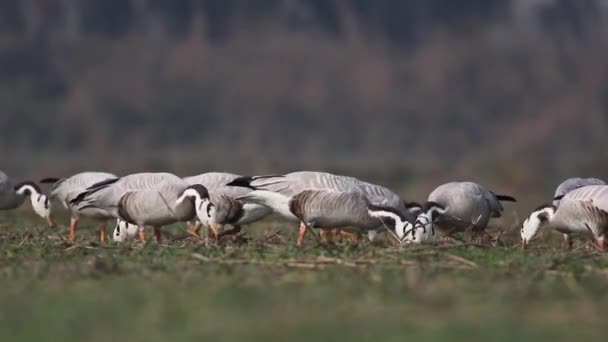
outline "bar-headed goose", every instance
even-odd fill
[[[522,247],[526,248],[536,235],[538,231],[541,227],[548,226],[564,234],[587,234],[593,237],[602,251],[606,249],[605,236],[608,231],[608,185],[589,185],[571,191],[554,199],[559,200],[559,206],[552,204],[540,206],[524,221],[521,231]]]
[[[257,190],[262,190],[275,192],[287,197],[291,197],[305,190],[332,190],[340,192],[358,192],[364,195],[372,204],[380,206],[390,207],[397,211],[409,221],[414,222],[415,216],[411,215],[407,209],[403,200],[396,194],[390,190],[384,187],[366,182],[360,180],[352,177],[337,175],[325,172],[300,171],[282,175],[269,175],[237,178],[228,185],[245,187]],[[301,236],[298,238],[298,242],[302,240],[306,230],[305,226],[300,231]],[[372,233],[368,234],[372,240],[376,234]],[[326,229],[331,229],[336,227],[323,227]],[[371,228],[368,232],[375,231]],[[383,229],[379,225],[378,230]]]
[[[70,202],[79,210],[90,209],[99,209],[109,212],[115,217],[139,226],[139,235],[141,242],[145,241],[145,226],[149,225],[154,227],[154,236],[156,241],[160,243],[161,237],[160,228],[165,225],[192,220],[196,215],[196,210],[205,210],[210,203],[208,193],[205,187],[201,185],[190,186],[182,179],[170,173],[139,173],[101,182],[90,187]],[[195,193],[198,197],[195,211]]]
[[[87,217],[100,222],[99,227],[99,236],[102,243],[106,238],[106,221],[113,218],[111,212],[96,208],[92,208],[80,209],[70,203],[75,198],[89,187],[95,184],[105,181],[118,178],[114,174],[103,172],[83,172],[64,178],[46,178],[41,180],[40,183],[52,184],[51,191],[49,197],[51,201],[59,202],[70,213],[70,219],[69,240],[74,241],[76,237],[76,231],[80,217]]]
[[[222,172],[210,172],[195,176],[187,177],[183,179],[190,185],[201,184],[207,188],[212,204],[207,212],[199,212],[197,216],[201,223],[212,230],[217,240],[221,234],[235,233],[241,230],[241,226],[253,223],[269,215],[273,211],[265,206],[253,203],[245,203],[236,199],[237,197],[245,195],[254,190],[249,188],[228,186],[227,184],[242,176],[234,174]]]
[[[301,245],[304,234],[301,232],[309,228],[331,227],[357,231],[366,231],[374,229],[384,224],[391,229],[403,229],[407,225],[412,225],[403,214],[394,208],[379,206],[372,204],[365,195],[360,192],[340,192],[332,190],[304,190],[291,197],[277,192],[262,190],[257,190],[236,199],[270,207],[278,214],[291,221],[297,221],[301,222],[297,245]]]
[[[0,171],[0,210],[9,210],[18,208],[23,204],[27,197],[29,197],[34,212],[43,218],[47,219],[50,225],[54,225],[50,213],[50,203],[48,197],[41,192],[39,187],[36,183],[28,181],[15,184],[4,172]]]
[[[410,238],[413,243],[434,238],[436,230],[448,235],[470,228],[477,233],[483,232],[491,218],[501,217],[503,209],[501,201],[516,202],[515,198],[505,195],[499,195],[474,182],[450,182],[437,187],[429,196],[416,221],[415,228]]]

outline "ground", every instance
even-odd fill
[[[80,229],[78,243],[72,246],[61,239],[67,232],[65,224],[54,230],[45,227],[42,221],[20,210],[0,214],[0,341],[168,341],[209,339],[213,341],[301,341],[350,340],[402,341],[406,338],[459,341],[537,341],[606,340],[608,312],[608,256],[594,250],[586,241],[577,243],[574,252],[563,251],[557,234],[525,251],[515,247],[516,239],[506,236],[502,247],[480,246],[453,242],[402,248],[391,243],[322,245],[310,238],[302,249],[294,247],[296,228],[283,223],[263,223],[246,231],[247,241],[227,241],[218,245],[208,245],[194,238],[167,242],[166,246],[110,243],[98,245],[93,227],[89,224]],[[176,226],[166,230],[173,236],[182,236],[183,226]]]

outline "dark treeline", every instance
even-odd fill
[[[240,172],[276,172],[302,168],[331,170],[371,178],[417,194],[427,192],[432,184],[450,179],[472,178],[515,191],[533,189],[548,191],[560,178],[576,174],[608,175],[604,149],[608,141],[608,71],[608,7],[602,0],[426,0],[422,1],[312,0],[56,0],[0,0],[0,168],[24,176],[67,173],[85,169],[108,169],[119,172],[149,169],[169,169],[182,174],[211,169],[222,169]]]

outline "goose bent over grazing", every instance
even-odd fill
[[[15,209],[21,206],[27,197],[29,197],[32,205],[32,210],[42,218],[46,218],[50,225],[54,224],[50,215],[50,202],[46,195],[43,194],[37,184],[28,181],[17,184],[14,183],[4,172],[0,171],[0,210],[8,210]]]
[[[557,207],[559,204],[560,200],[555,198],[560,198],[564,196],[568,193],[579,188],[589,185],[606,185],[605,181],[595,178],[581,178],[578,177],[574,178],[570,178],[566,180],[559,184],[555,191],[554,196],[553,205]],[[567,248],[571,248],[573,243],[569,233],[564,233],[563,237],[566,244]]]
[[[271,175],[247,177],[243,177],[235,180],[227,185],[238,186],[250,188],[256,190],[262,190],[275,192],[286,196],[291,197],[305,190],[332,190],[342,192],[358,192],[364,194],[372,204],[394,208],[410,221],[413,222],[415,217],[408,212],[404,202],[400,197],[390,190],[384,187],[362,181],[352,177],[336,175],[324,172],[301,171],[282,175]],[[303,234],[307,233],[305,227],[300,230],[300,235],[298,241],[303,240]],[[399,234],[400,227],[396,233]],[[323,227],[326,228],[336,228],[334,227]],[[373,232],[369,237],[373,237]]]
[[[234,174],[221,172],[210,172],[194,176],[183,178],[189,185],[202,184],[207,188],[212,204],[207,212],[200,212],[198,218],[201,223],[212,230],[216,239],[222,234],[232,233],[240,231],[242,225],[250,224],[259,220],[271,214],[272,210],[265,206],[253,203],[246,203],[236,200],[237,197],[245,195],[254,190],[249,188],[228,186],[227,184],[242,176]],[[226,229],[225,226],[230,226],[234,228]]]
[[[115,217],[110,212],[96,208],[79,209],[70,202],[89,187],[100,182],[119,178],[116,175],[104,172],[82,172],[66,178],[46,178],[40,181],[40,183],[48,183],[53,184],[51,190],[49,197],[52,201],[57,201],[70,213],[70,219],[69,240],[74,242],[76,235],[76,231],[80,217],[88,217],[100,222],[99,231],[100,240],[105,242],[106,234],[106,221]]]
[[[343,229],[353,229],[357,231],[368,231],[384,224],[393,229],[404,229],[404,225],[411,224],[399,211],[394,208],[373,205],[362,192],[339,192],[332,190],[305,190],[293,196],[287,196],[277,192],[257,190],[236,199],[270,207],[277,213],[289,220],[301,222],[300,231],[309,228],[332,227]],[[302,243],[303,234],[299,234],[298,245]]]
[[[210,203],[206,188],[201,185],[190,186],[182,179],[170,173],[138,173],[115,179],[112,179],[93,185],[70,202],[79,210],[90,209],[88,208],[99,209],[109,212],[114,216],[139,227],[140,240],[145,242],[145,225],[154,226],[154,237],[158,243],[161,239],[161,233],[160,228],[165,225],[192,220],[196,214],[193,193],[199,194],[199,202],[196,209],[205,210]]]
[[[413,242],[434,238],[435,229],[447,235],[457,232],[461,232],[469,228],[478,233],[484,231],[490,219],[501,217],[503,209],[501,201],[516,202],[515,198],[505,195],[497,195],[479,184],[471,182],[449,182],[438,187],[428,196],[428,201],[424,206],[416,221],[415,229],[410,237]]]
[[[521,232],[522,246],[525,249],[541,227],[548,226],[564,234],[587,234],[593,236],[601,250],[606,250],[605,237],[608,232],[608,185],[589,185],[571,191],[562,197],[555,198],[560,201],[558,207],[552,204],[539,207],[524,221]]]

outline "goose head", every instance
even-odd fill
[[[115,242],[122,242],[130,240],[136,237],[139,230],[138,226],[119,219],[118,218],[112,235]]]
[[[203,225],[208,226],[215,227],[214,216],[215,218],[215,206],[211,201],[207,188],[200,184],[194,184],[184,190],[177,200],[177,204],[179,205],[188,200],[192,201],[194,204],[197,218]]]
[[[42,193],[39,186],[35,182],[28,181],[17,184],[14,188],[16,193],[21,196],[29,196],[34,212],[41,217],[46,219],[50,227],[54,227],[55,223],[52,216],[51,207],[51,203],[48,197]]]
[[[523,222],[521,230],[522,247],[523,249],[527,248],[529,242],[533,240],[537,233],[540,228],[550,222],[555,214],[556,208],[553,204],[548,204],[546,205],[542,205],[533,211],[527,219]]]
[[[412,223],[401,213],[397,210],[393,208],[373,205],[368,205],[368,214],[372,217],[377,218],[381,220],[383,224],[392,229],[396,234],[399,239],[402,239],[406,232],[411,230],[413,227]]]

